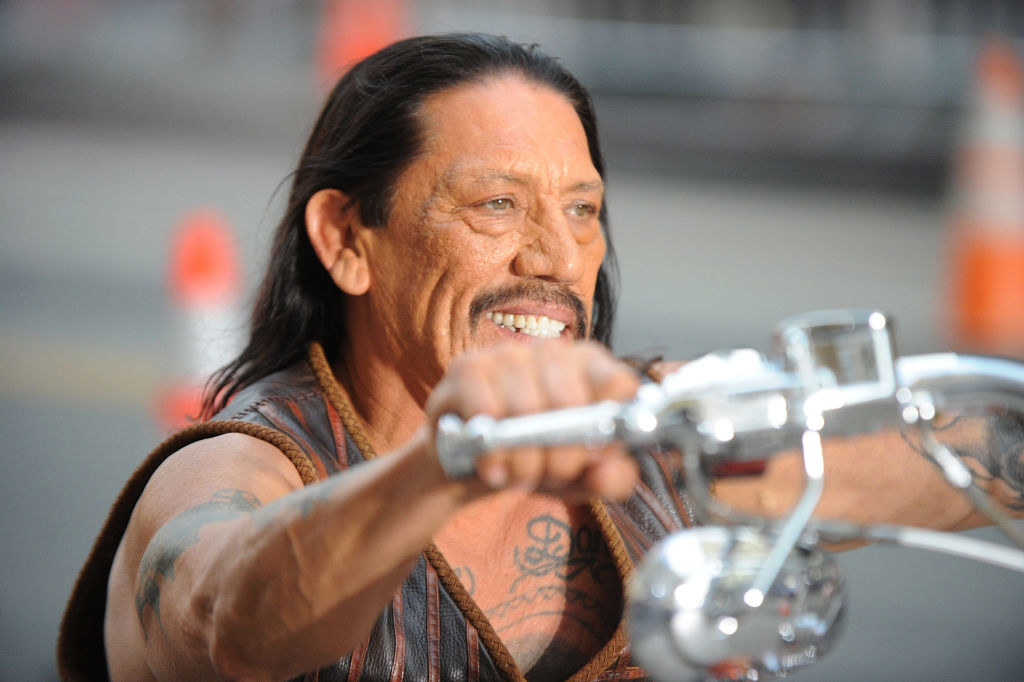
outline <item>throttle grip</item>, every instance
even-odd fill
[[[593,404],[527,415],[497,419],[487,415],[477,415],[465,421],[453,413],[442,415],[436,425],[435,445],[439,461],[447,476],[454,480],[468,478],[475,473],[476,460],[482,454],[491,450],[530,446],[547,447],[580,443],[586,447],[598,447],[618,439],[621,434],[623,404],[610,400]]]

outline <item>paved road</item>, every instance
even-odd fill
[[[152,402],[178,361],[179,315],[163,293],[165,251],[174,222],[193,206],[212,205],[224,212],[236,227],[251,286],[279,203],[268,201],[292,162],[289,150],[242,147],[197,136],[150,134],[85,126],[0,122],[0,216],[0,428],[5,475],[0,480],[3,551],[0,558],[0,679],[53,679],[52,648],[61,606],[111,499],[129,472],[163,434],[150,415]],[[663,346],[669,355],[683,358],[721,345],[766,347],[771,324],[785,314],[818,307],[881,306],[897,314],[906,351],[941,349],[941,205],[929,200],[612,175],[610,199],[625,283],[617,349],[629,353]],[[797,679],[860,680],[1019,679],[1024,618],[1020,576],[966,562],[907,551],[868,548],[841,557],[850,575],[852,605],[846,635],[833,655]]]

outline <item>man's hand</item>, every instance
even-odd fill
[[[615,359],[603,346],[588,342],[569,344],[557,341],[514,343],[460,356],[431,395],[426,407],[429,423],[434,426],[441,414],[454,413],[465,419],[484,414],[497,418],[527,414],[609,400],[627,400],[634,396],[640,380],[629,367]],[[477,461],[478,478],[491,489],[520,486],[580,499],[595,495],[620,500],[629,497],[638,480],[638,469],[635,462],[621,447],[613,446],[597,449],[580,446],[524,447],[486,453]]]

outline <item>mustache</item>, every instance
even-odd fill
[[[588,337],[589,322],[584,301],[574,292],[559,284],[537,280],[505,286],[491,291],[483,292],[472,301],[470,308],[470,321],[474,331],[484,313],[507,303],[524,300],[529,300],[560,305],[568,308],[572,311],[574,319],[572,325],[573,336],[577,339],[583,339]]]

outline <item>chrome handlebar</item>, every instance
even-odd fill
[[[685,485],[703,519],[727,525],[681,530],[651,549],[628,588],[631,633],[638,658],[657,679],[761,679],[807,665],[826,650],[834,638],[845,601],[842,573],[829,555],[815,545],[819,539],[880,541],[954,554],[1024,572],[1024,550],[945,533],[887,525],[861,526],[812,518],[824,483],[821,436],[864,434],[886,428],[915,429],[919,434],[922,453],[936,463],[950,484],[962,490],[1023,549],[1024,533],[973,481],[970,470],[955,451],[935,437],[934,422],[941,415],[989,407],[1024,415],[1024,364],[1008,360],[949,353],[896,357],[891,321],[880,311],[835,310],[805,314],[786,319],[775,328],[772,358],[750,348],[715,352],[686,364],[657,383],[643,384],[633,401],[603,403],[505,419],[477,416],[465,422],[449,414],[438,421],[436,444],[442,467],[453,478],[473,474],[476,458],[487,450],[527,445],[623,443],[639,455],[653,447],[681,451]],[[723,463],[760,459],[794,447],[803,452],[806,485],[801,499],[785,519],[775,520],[739,514],[711,496],[705,472]]]
[[[689,362],[657,383],[643,385],[632,402],[609,402],[496,420],[483,414],[465,422],[451,413],[439,419],[436,446],[443,467],[451,477],[470,475],[479,454],[494,449],[528,445],[588,444],[595,446],[617,441],[641,449],[658,446],[673,448],[698,448],[706,458],[730,460],[757,459],[788,448],[800,447],[803,432],[809,429],[828,435],[853,435],[933,418],[936,413],[994,405],[1024,414],[1024,364],[996,358],[942,353],[895,358],[888,319],[880,312],[829,311],[797,316],[781,323],[775,337],[781,356],[774,360],[753,349],[719,350]]]

